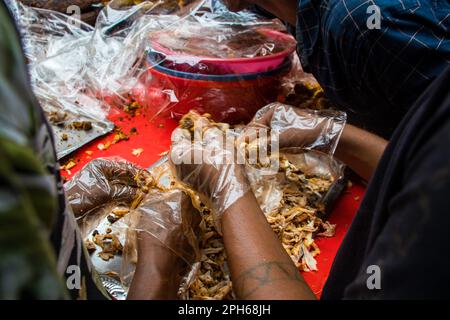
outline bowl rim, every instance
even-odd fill
[[[291,57],[288,56],[282,64],[274,69],[262,72],[249,73],[245,73],[239,74],[239,73],[220,75],[213,75],[193,73],[175,70],[162,66],[160,62],[156,62],[156,61],[152,59],[157,52],[150,51],[147,55],[147,62],[149,65],[149,69],[153,69],[164,74],[175,77],[190,80],[206,81],[225,82],[235,82],[241,80],[254,80],[260,77],[266,77],[275,76],[280,74],[291,69],[293,63]]]
[[[287,40],[289,38],[293,40],[292,45],[288,47],[284,50],[277,53],[264,56],[252,57],[230,58],[222,58],[206,56],[196,56],[188,54],[178,54],[160,44],[155,40],[151,38],[151,44],[155,51],[162,54],[166,55],[168,57],[174,56],[178,59],[186,59],[187,61],[198,60],[199,64],[201,62],[233,64],[255,62],[262,62],[268,60],[275,60],[284,57],[288,57],[295,51],[297,47],[297,43],[295,39],[292,35],[276,30],[268,28],[261,27],[256,30],[262,31],[268,34],[276,34],[283,37]]]

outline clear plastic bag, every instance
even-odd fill
[[[51,121],[56,135],[58,157],[59,159],[90,141],[112,130],[114,125],[106,119],[118,107],[124,107],[131,103],[130,97],[141,87],[139,79],[143,71],[140,63],[144,57],[148,47],[147,39],[152,32],[168,27],[197,9],[201,1],[186,1],[182,7],[173,1],[144,1],[137,5],[128,1],[116,0],[111,2],[101,11],[94,27],[72,17],[59,12],[26,6],[15,0],[8,0],[8,5],[14,14],[22,36],[22,40],[28,63],[33,90],[49,119],[54,119],[56,114],[56,121]],[[89,123],[84,133],[73,129],[72,122]],[[157,12],[172,12],[171,15],[156,16]]]
[[[207,0],[179,1],[144,1],[136,5],[130,5],[130,1],[113,0],[101,10],[94,27],[55,11],[27,7],[13,0],[9,0],[18,21],[28,59],[34,91],[46,110],[59,110],[68,114],[72,118],[89,118],[93,122],[100,122],[98,129],[87,137],[77,136],[77,141],[61,142],[62,156],[112,129],[106,118],[118,108],[128,108],[133,102],[143,106],[151,119],[160,116],[178,119],[192,109],[209,114],[217,121],[233,123],[248,122],[259,108],[286,95],[300,67],[295,51],[296,42],[280,21],[263,18],[250,11],[232,13],[219,1]]]

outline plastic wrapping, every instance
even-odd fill
[[[198,213],[193,207],[190,197],[181,189],[173,188],[173,180],[167,166],[160,166],[149,172],[120,159],[97,159],[92,161],[73,177],[65,186],[67,196],[75,214],[86,246],[91,255],[92,264],[100,275],[104,285],[115,299],[124,299],[132,282],[133,276],[139,264],[139,257],[143,255],[146,263],[145,268],[152,268],[153,283],[172,281],[178,283],[174,292],[175,297],[182,278],[199,258],[197,236],[200,217]],[[165,293],[155,289],[155,298],[163,297]],[[159,272],[158,270],[173,270],[169,273]],[[179,267],[176,273],[174,263]]]

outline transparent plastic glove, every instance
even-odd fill
[[[346,122],[346,113],[333,110],[321,110],[301,109],[279,103],[273,103],[259,110],[252,121],[245,128],[243,136],[247,141],[251,141],[255,137],[250,133],[256,129],[267,129],[277,136],[280,149],[287,148],[300,148],[310,150],[317,150],[329,154],[333,154],[337,146],[341,134]]]
[[[221,232],[221,218],[224,211],[244,195],[250,188],[246,178],[243,165],[237,164],[237,158],[233,133],[210,123],[208,119],[195,115],[193,119],[194,132],[187,129],[177,128],[172,135],[172,145],[170,155],[170,161],[178,179],[187,186],[198,192],[208,207],[212,209],[215,225],[219,233]]]
[[[235,12],[245,9],[251,5],[251,1],[249,0],[223,0],[223,2],[227,7],[230,11],[234,11]]]
[[[138,184],[135,180],[136,175],[139,173],[144,177],[151,179],[150,173],[124,160],[99,158],[91,161],[68,182],[66,183],[65,188],[68,201],[71,206],[76,217],[80,217],[113,201],[127,203],[131,203],[137,195],[138,189]]]
[[[137,227],[137,231],[146,233],[156,238],[163,244],[185,260],[185,262],[192,263],[199,258],[198,242],[197,238],[198,226],[201,220],[200,214],[193,206],[190,197],[183,191],[179,189],[174,189],[167,192],[161,192],[149,193],[135,211],[139,216],[139,221]]]

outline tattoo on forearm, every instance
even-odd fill
[[[258,290],[268,285],[271,285],[279,281],[293,281],[305,284],[303,277],[300,274],[298,269],[291,263],[276,261],[272,261],[259,264],[241,273],[233,282],[234,290],[240,299],[246,299]]]

